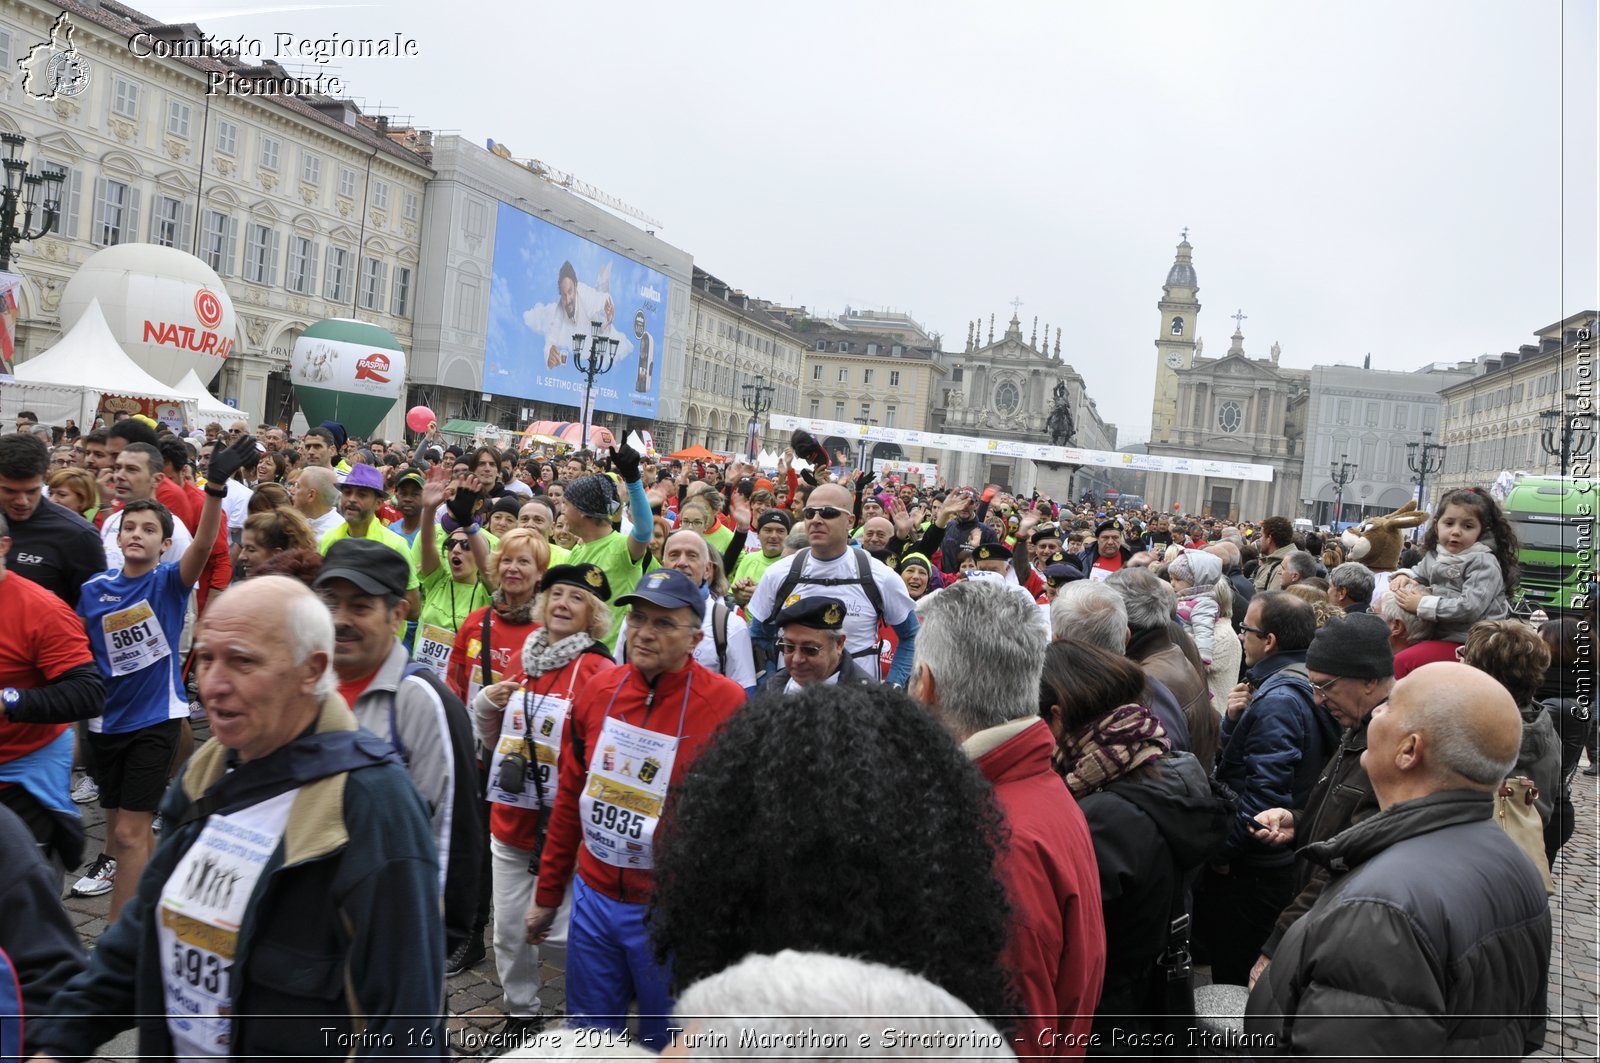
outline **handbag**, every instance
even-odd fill
[[[1514,776],[1506,778],[1496,792],[1494,802],[1494,820],[1530,859],[1541,875],[1547,895],[1553,895],[1555,891],[1544,843],[1544,825],[1534,803],[1539,795],[1538,787],[1527,776]]]

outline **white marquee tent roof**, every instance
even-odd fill
[[[15,366],[14,375],[18,382],[80,388],[108,395],[158,399],[176,402],[194,402],[194,398],[164,384],[137,365],[115,339],[96,300],[92,300],[77,323],[52,347],[38,356]]]
[[[200,418],[215,420],[249,420],[247,413],[229,406],[212,395],[199,377],[197,371],[191,368],[182,380],[175,386],[176,390],[195,400]]]

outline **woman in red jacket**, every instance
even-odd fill
[[[531,619],[539,625],[522,645],[522,681],[506,680],[482,689],[472,706],[480,743],[491,751],[488,779],[494,910],[494,950],[507,1019],[502,1031],[506,1045],[541,1028],[539,948],[526,940],[525,917],[533,901],[538,863],[558,785],[556,769],[573,697],[595,676],[614,664],[602,641],[611,627],[610,587],[601,568],[591,564],[553,566],[541,580]],[[571,894],[562,901],[548,941],[564,949]]]

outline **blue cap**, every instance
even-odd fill
[[[698,586],[682,573],[674,569],[656,569],[644,577],[633,591],[617,598],[614,605],[630,605],[636,602],[644,602],[668,609],[690,608],[698,620],[704,620],[705,602]]]

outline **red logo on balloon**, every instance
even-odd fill
[[[223,307],[220,300],[216,294],[207,289],[202,288],[195,294],[194,307],[198,319],[205,328],[214,329],[220,325],[223,317]]]
[[[385,384],[390,382],[389,378],[383,374],[390,373],[390,361],[385,355],[375,353],[359,360],[356,364],[355,381],[368,380]]]

